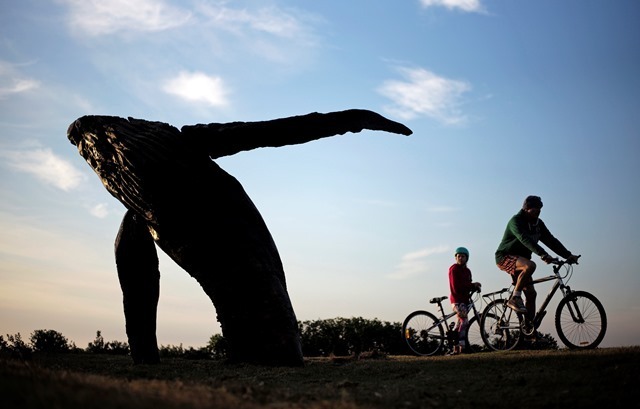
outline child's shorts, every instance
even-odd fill
[[[464,303],[454,303],[453,305],[452,303],[452,308],[457,314],[459,318],[467,318],[469,310],[468,304]]]

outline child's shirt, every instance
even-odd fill
[[[451,303],[470,303],[470,294],[473,289],[471,270],[465,265],[458,264],[456,263],[451,266],[449,270],[450,298]]]

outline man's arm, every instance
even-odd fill
[[[541,227],[541,236],[540,241],[551,250],[555,253],[562,257],[566,259],[572,257],[572,253],[554,236],[551,233],[544,223],[540,219]]]
[[[542,258],[548,256],[547,251],[538,244],[531,236],[528,228],[527,221],[520,217],[515,217],[510,221],[509,227],[512,233],[520,242],[523,245],[527,248],[532,252],[536,254]]]

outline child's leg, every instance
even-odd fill
[[[459,327],[458,344],[463,350],[466,346],[466,337],[469,324],[469,321],[467,315],[463,318],[459,319]]]
[[[453,308],[457,315],[458,323],[458,342],[454,349],[454,353],[462,353],[466,346],[466,342],[465,341],[466,337],[467,329],[469,325],[468,314],[468,306],[463,303],[453,304]]]

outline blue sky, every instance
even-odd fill
[[[0,334],[28,334],[37,329],[55,329],[83,348],[100,329],[107,340],[127,340],[112,247],[125,208],[108,193],[65,136],[68,124],[86,114],[128,116],[166,122],[179,127],[186,124],[260,120],[353,108],[371,109],[407,125],[415,132],[409,137],[366,131],[288,147],[255,150],[216,160],[241,182],[262,213],[280,250],[294,307],[300,320],[359,316],[397,322],[413,310],[428,308],[427,299],[448,293],[447,271],[457,245],[471,249],[470,268],[487,293],[509,284],[506,275],[495,267],[493,255],[508,221],[529,194],[540,195],[545,203],[541,217],[570,251],[583,256],[569,285],[598,295],[608,312],[609,328],[603,346],[637,345],[640,334],[640,276],[635,257],[639,244],[640,160],[640,3],[632,0],[606,1],[579,0],[522,2],[503,0],[311,1],[29,0],[0,3]],[[202,346],[218,329],[213,305],[190,276],[162,254],[158,338],[162,345]],[[554,335],[552,312],[542,330]],[[541,299],[550,287],[542,284],[538,289]]]

